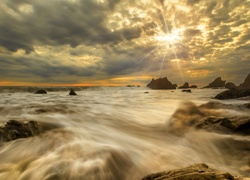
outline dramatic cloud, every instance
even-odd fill
[[[0,6],[0,85],[4,83],[9,85],[34,83],[63,84],[121,84],[118,79],[123,79],[123,83],[135,82],[142,83],[149,81],[151,77],[166,76],[177,83],[181,84],[185,81],[191,81],[203,84],[221,75],[226,80],[240,83],[249,72],[250,62],[250,0],[213,0],[209,1],[203,0],[140,0],[136,1],[104,0],[2,0]]]

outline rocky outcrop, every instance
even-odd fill
[[[197,88],[197,85],[192,85],[188,88]]]
[[[228,173],[224,172],[222,172],[213,168],[212,168],[205,164],[195,164],[185,168],[172,170],[156,173],[149,175],[141,179],[144,180],[233,180],[237,177],[235,177]]]
[[[73,89],[71,89],[69,93],[69,95],[77,95]]]
[[[55,129],[53,128],[58,128],[58,126],[52,124],[46,123],[44,123],[42,124],[35,121],[30,121],[26,123],[19,121],[13,120],[9,120],[5,125],[4,127],[0,127],[0,142],[6,142],[11,141],[22,138],[26,138],[37,135],[48,130]]]
[[[222,77],[219,77],[217,78],[207,86],[203,87],[206,88],[220,88],[225,87],[225,82],[227,81],[224,81],[220,78]]]
[[[46,90],[42,89],[41,89],[37,91],[36,90],[35,94],[47,94]]]
[[[250,96],[250,89],[230,89],[225,91],[224,91],[220,93],[215,96],[215,99],[223,100],[228,99],[232,99],[244,97]]]
[[[186,82],[182,85],[184,86],[180,86],[179,89],[185,89],[189,88],[189,84]]]
[[[234,83],[230,82],[228,82],[225,84],[225,88],[230,89],[236,89],[237,87]]]
[[[152,89],[176,89],[176,87],[166,78],[168,77],[163,77],[165,78],[159,78],[155,80],[153,79],[152,78],[151,82],[146,86]]]
[[[246,88],[250,89],[250,72],[242,84],[239,85],[239,88]]]

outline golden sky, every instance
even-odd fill
[[[89,86],[96,85],[120,85],[135,84],[146,85],[153,78],[166,76],[171,82],[180,85],[186,82],[193,84],[207,84],[217,77],[221,76],[223,80],[231,81],[237,84],[241,83],[250,71],[250,0],[135,0],[27,0],[1,0],[0,7],[0,85],[85,85]]]

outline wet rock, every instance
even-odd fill
[[[250,72],[242,84],[239,85],[239,88],[246,88],[250,89]]]
[[[237,98],[250,96],[250,89],[229,89],[231,90],[224,91],[220,93],[215,96],[215,99],[225,100],[226,99],[232,99]]]
[[[35,94],[47,94],[46,90],[42,89],[41,89],[37,91],[36,90]]]
[[[206,88],[220,88],[225,87],[225,82],[227,81],[224,81],[220,78],[222,77],[219,77],[217,78],[207,86],[203,87]]]
[[[182,92],[186,92],[191,93],[191,90],[189,89],[185,89],[183,90],[182,91]]]
[[[69,95],[77,95],[72,88],[69,93]]]
[[[19,121],[13,120],[9,120],[5,125],[4,127],[0,127],[0,142],[7,142],[22,138],[26,138],[37,135],[45,131],[53,129],[58,127],[58,126],[47,123],[41,124],[35,121],[30,121],[26,123]]]
[[[222,172],[218,170],[211,168],[208,165],[204,164],[195,164],[193,165],[185,168],[179,169],[166,171],[157,173],[151,174],[141,179],[144,180],[233,180],[237,178],[228,173]]]
[[[163,77],[165,78],[159,78],[155,80],[153,79],[152,78],[151,82],[146,86],[152,89],[176,89],[176,87],[166,78],[168,77]]]
[[[197,85],[192,85],[188,88],[197,88]]]

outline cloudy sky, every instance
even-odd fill
[[[171,82],[180,85],[187,81],[191,84],[206,85],[217,77],[221,76],[223,80],[231,81],[237,84],[241,83],[250,71],[250,0],[135,0],[1,0],[0,7],[0,85],[120,85],[135,84],[146,85],[153,78],[166,76]]]

